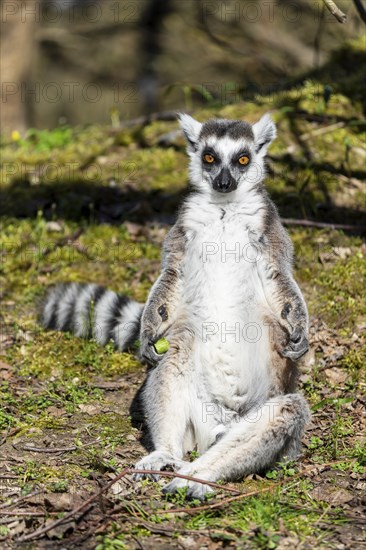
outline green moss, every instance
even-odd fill
[[[102,347],[93,341],[86,341],[80,340],[68,334],[60,334],[56,332],[43,332],[39,331],[35,340],[27,343],[20,349],[11,351],[7,359],[16,364],[19,375],[36,377],[42,380],[47,380],[51,376],[60,381],[70,382],[76,377],[79,382],[88,382],[92,376],[103,374],[106,378],[128,373],[140,368],[140,364],[130,353],[121,353],[115,350],[112,344]]]

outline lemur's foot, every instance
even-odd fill
[[[165,452],[159,451],[154,451],[137,462],[134,469],[145,470],[162,470],[167,467],[171,467],[175,471],[181,468],[187,464],[185,461],[175,458],[170,454]],[[133,476],[136,481],[143,479],[149,479],[157,482],[159,478],[159,474],[152,474],[147,472],[145,473],[137,473]]]
[[[161,491],[165,494],[173,494],[177,492],[179,488],[187,487],[187,499],[197,499],[203,501],[207,495],[214,492],[210,486],[191,481],[185,480],[181,478],[176,478],[166,485]]]
[[[207,495],[212,493],[215,491],[210,486],[205,484],[194,481],[189,480],[182,478],[175,478],[165,486],[162,490],[164,494],[173,494],[177,492],[181,488],[187,488],[187,499],[198,499],[202,501],[206,498]],[[198,473],[193,473],[192,468],[192,464],[189,464],[185,467],[179,469],[177,473],[189,476],[190,475],[193,477],[205,479],[208,475],[198,475]]]
[[[306,334],[302,328],[298,327],[290,334],[290,339],[286,347],[282,352],[282,355],[291,359],[296,360],[302,357],[309,349],[309,344],[308,339]]]

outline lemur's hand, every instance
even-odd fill
[[[294,307],[288,302],[287,302],[281,312],[281,318],[286,322],[285,326],[289,334],[289,340],[281,353],[285,357],[296,360],[303,356],[309,349],[308,335],[307,318],[306,313],[299,307]]]
[[[142,359],[144,360],[150,365],[155,367],[164,356],[164,354],[157,353],[154,344],[161,338],[162,338],[166,331],[169,327],[168,322],[168,313],[165,304],[162,304],[158,307],[149,307],[148,311],[144,312],[142,323],[142,330],[140,336],[140,354]]]
[[[303,328],[299,326],[290,334],[290,339],[288,343],[281,353],[283,356],[289,358],[293,360],[297,360],[303,356],[309,349],[309,344],[307,336]]]

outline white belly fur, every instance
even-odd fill
[[[269,328],[264,325],[263,318],[268,309],[255,263],[254,259],[257,251],[250,247],[249,233],[242,219],[234,215],[231,220],[226,220],[224,225],[219,218],[208,224],[199,223],[199,229],[188,233],[189,239],[188,250],[183,270],[185,308],[190,323],[194,328],[196,336],[193,353],[194,369],[198,376],[199,385],[203,384],[203,393],[231,410],[242,411],[265,400],[269,389],[270,379],[268,371],[269,351]],[[228,253],[235,250],[235,254]]]

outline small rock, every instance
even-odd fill
[[[72,509],[72,500],[71,495],[67,493],[61,494],[58,493],[56,494],[51,493],[44,497],[44,502],[47,509],[53,511],[67,511]]]
[[[75,525],[75,521],[71,521],[64,524],[58,525],[57,527],[50,529],[47,533],[47,537],[51,539],[62,539],[67,533],[71,533],[75,528],[76,524]],[[52,524],[55,520],[50,518],[45,521],[46,526],[48,526]]]
[[[327,485],[323,485],[313,489],[309,494],[315,500],[324,501],[332,505],[337,506],[351,501],[354,497],[350,492],[342,488],[331,487]]]
[[[101,408],[93,405],[81,404],[79,404],[79,408],[82,413],[85,413],[89,415],[94,415],[99,413]]]
[[[63,227],[58,222],[54,221],[50,221],[46,223],[45,228],[47,232],[61,232],[63,231]]]
[[[330,368],[325,370],[325,374],[327,378],[332,384],[332,385],[336,385],[343,384],[347,379],[347,373],[341,369],[336,367],[332,368]]]
[[[334,253],[342,259],[345,259],[352,254],[352,252],[351,248],[347,247],[334,247],[333,249]]]

